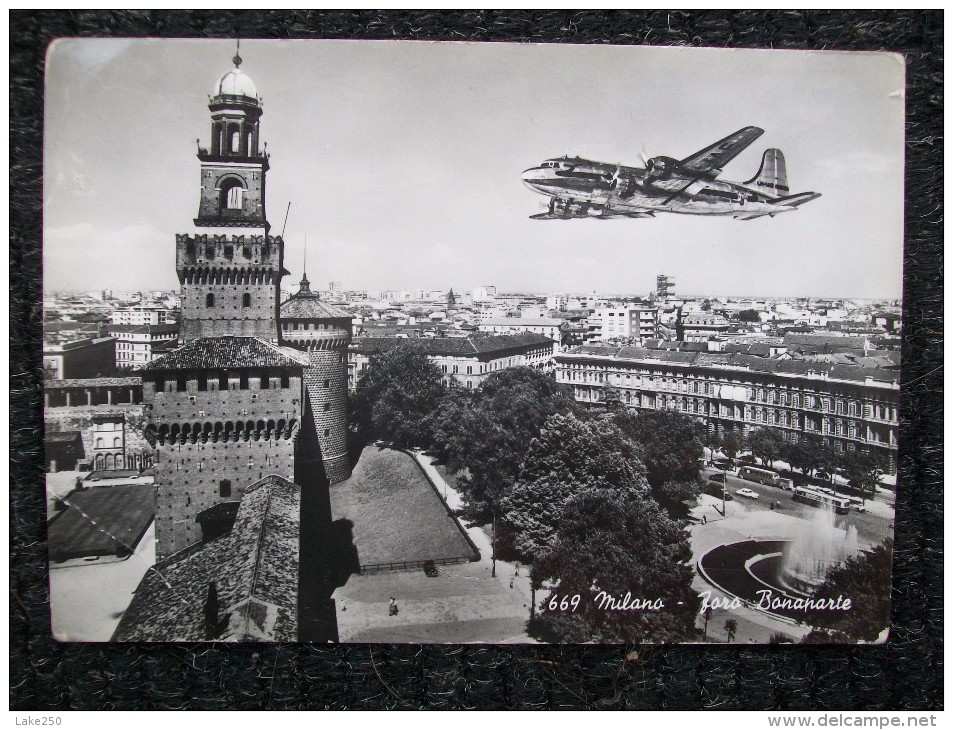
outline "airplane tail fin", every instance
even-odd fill
[[[785,160],[782,151],[776,148],[765,149],[759,171],[753,178],[745,182],[745,186],[753,184],[760,192],[773,197],[782,197],[789,194]]]

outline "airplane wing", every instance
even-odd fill
[[[719,175],[727,164],[765,132],[762,128],[748,126],[738,131],[686,158],[679,163],[682,168],[702,174]]]
[[[655,217],[654,212],[648,210],[644,211],[638,210],[629,211],[612,209],[599,215],[581,214],[571,214],[543,213],[531,215],[529,219],[538,220],[560,220],[579,219],[583,218],[595,220],[603,220],[616,217],[645,218]]]

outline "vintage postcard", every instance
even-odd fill
[[[52,633],[59,641],[276,641],[452,643],[879,643],[887,640],[897,468],[903,226],[904,63],[891,54],[486,43],[219,40],[71,39],[54,43],[48,54],[45,101],[44,340],[46,478]]]

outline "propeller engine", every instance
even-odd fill
[[[647,160],[645,164],[646,174],[646,181],[649,183],[656,181],[670,178],[678,163],[674,158],[658,156]]]

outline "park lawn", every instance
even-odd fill
[[[155,501],[154,484],[142,484],[105,487],[94,487],[72,491],[66,498],[70,506],[51,521],[48,528],[48,543],[50,559],[56,562],[78,558],[132,553],[155,516]]]
[[[361,566],[400,562],[417,562],[427,560],[470,558],[475,554],[415,460],[405,452],[368,445],[364,450],[349,479],[330,488],[333,520],[347,519],[353,523],[353,538]]]

